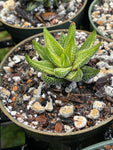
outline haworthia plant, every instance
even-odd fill
[[[71,22],[68,32],[67,36],[66,37],[64,33],[61,33],[59,40],[60,41],[56,41],[55,39],[45,27],[43,32],[44,34],[45,44],[46,46],[44,47],[35,41],[33,39],[33,43],[34,47],[42,60],[38,61],[39,60],[36,61],[32,60],[26,53],[26,59],[29,65],[35,69],[39,70],[39,71],[43,72],[43,76],[42,77],[44,81],[50,84],[54,84],[66,82],[66,80],[70,81],[74,81],[78,82],[82,80],[88,80],[96,75],[100,71],[97,69],[95,69],[86,65],[92,56],[96,53],[99,48],[101,43],[100,42],[96,45],[94,47],[94,43],[96,38],[96,32],[94,31],[91,33],[81,47],[81,48],[78,49],[77,46],[75,36],[76,27],[74,22]]]

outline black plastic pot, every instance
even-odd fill
[[[81,150],[92,150],[103,149],[105,145],[110,145],[108,146],[113,145],[113,140],[107,140],[109,141],[105,141],[92,145],[93,146],[89,146]]]
[[[88,11],[88,16],[90,23],[90,30],[92,31],[94,28],[98,34],[104,37],[108,38],[110,37],[105,36],[97,27],[93,21],[91,15],[92,12],[95,4],[100,5],[101,5],[101,1],[103,0],[94,0],[91,4]]]
[[[31,36],[42,32],[43,31],[43,27],[26,28],[16,27],[5,22],[0,19],[0,23],[1,21],[2,23],[5,27],[8,32],[12,35],[13,40],[17,43]],[[49,30],[64,29],[69,27],[70,23],[71,20],[75,22],[77,27],[79,27],[81,23],[81,19],[82,20],[85,8],[86,5],[88,0],[84,0],[84,4],[83,5],[79,11],[75,16],[70,19],[66,20],[63,22],[59,24],[53,25],[49,27],[46,28]]]
[[[31,128],[19,122],[10,115],[5,108],[4,105],[1,99],[0,103],[0,107],[4,114],[11,120],[16,124],[24,129],[28,136],[32,137],[36,140],[40,140],[45,141],[51,143],[51,144],[54,148],[56,144],[56,149],[58,149],[60,150],[62,144],[69,144],[75,142],[79,144],[82,140],[86,140],[85,139],[100,133],[101,132],[106,130],[106,129],[111,123],[113,119],[113,116],[109,118],[101,123],[95,126],[89,128],[74,132],[64,133],[51,133],[38,130]],[[22,46],[20,45],[25,45],[26,42],[35,38],[43,34],[37,34],[39,35],[35,35],[21,42],[12,49],[5,57],[1,63],[0,68],[0,73],[1,75],[3,71],[3,67],[7,59],[11,53],[17,49],[17,47]],[[113,41],[112,40],[104,38],[105,37],[97,36],[100,38],[109,42]],[[50,31],[53,32],[67,32],[67,30],[53,30],[55,31]],[[2,86],[2,76],[0,76],[0,86]],[[87,31],[86,33],[88,33]]]
[[[89,8],[88,15],[91,26],[90,26],[92,31],[92,29],[94,29],[98,32],[97,33],[105,37],[96,26],[93,21],[91,15],[93,8],[95,4],[100,4],[101,2],[101,0],[94,0],[91,4]]]

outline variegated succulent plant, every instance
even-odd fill
[[[55,39],[45,27],[44,30],[44,34],[45,44],[46,46],[44,47],[34,40],[33,39],[33,43],[34,47],[41,58],[41,60],[39,61],[35,61],[31,59],[28,55],[26,55],[26,59],[30,66],[42,72],[44,72],[43,73],[42,77],[44,81],[50,84],[55,84],[65,82],[66,80],[70,81],[74,81],[78,82],[82,80],[87,80],[95,76],[100,71],[97,69],[95,69],[87,65],[86,65],[90,59],[96,52],[99,48],[100,46],[100,42],[96,45],[94,47],[94,43],[96,38],[96,31],[93,31],[88,37],[81,47],[78,50],[77,46],[75,36],[76,27],[74,22],[71,22],[71,24],[69,28],[67,36],[63,33],[60,35],[59,41],[56,41]]]

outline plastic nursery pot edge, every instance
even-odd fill
[[[109,145],[113,144],[113,140],[109,140],[101,142],[100,142],[96,144],[89,146],[81,150],[95,150],[99,148],[103,148],[104,145]]]
[[[39,27],[27,28],[28,27],[24,28],[18,27],[12,25],[5,22],[0,19],[0,23],[1,21],[2,23],[5,27],[8,32],[12,35],[13,40],[17,43],[31,36],[42,32],[44,27],[43,25],[43,27]],[[47,27],[48,30],[52,30],[61,29],[68,28],[70,23],[70,21],[74,21],[77,25],[78,27],[83,16],[83,12],[88,0],[84,0],[84,3],[80,10],[76,13],[77,14],[70,19],[68,19],[59,24],[53,25],[49,27]]]
[[[13,122],[24,129],[29,136],[35,138],[37,141],[37,139],[41,139],[42,140],[50,143],[51,142],[69,143],[67,142],[71,143],[73,141],[80,141],[87,138],[88,137],[100,132],[106,128],[110,125],[113,119],[113,116],[112,116],[105,121],[102,122],[102,123],[92,127],[78,131],[67,133],[53,133],[37,130],[27,126],[19,122],[10,115],[4,106],[2,102],[2,100],[0,100],[0,107],[4,114]],[[3,67],[5,62],[9,56],[15,49],[23,44],[28,41],[38,37],[39,36],[44,34],[41,33],[28,38],[24,40],[18,44],[7,54],[3,60],[0,65],[0,73],[1,75],[3,71]],[[69,30],[65,29],[63,30],[55,30],[50,32],[66,32]],[[113,41],[111,40],[101,36],[96,36],[98,37],[105,40],[109,42]],[[0,76],[0,86],[2,86],[2,76]],[[81,30],[76,30],[82,32],[90,33],[89,32]]]

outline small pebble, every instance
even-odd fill
[[[72,116],[74,112],[74,106],[73,105],[67,106],[69,105],[62,107],[60,108],[59,112],[62,117],[67,118]]]
[[[75,127],[79,129],[84,128],[87,124],[87,119],[83,116],[74,116],[74,123]]]
[[[100,116],[100,114],[98,110],[96,109],[92,109],[88,115],[88,118],[93,119],[98,119]]]
[[[100,111],[104,109],[106,105],[104,102],[98,101],[94,101],[93,105],[93,109],[96,109]]]
[[[32,106],[32,109],[39,113],[43,113],[45,111],[45,107],[42,106],[39,102],[35,102]]]

